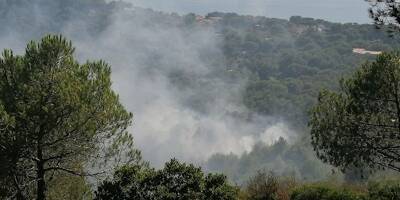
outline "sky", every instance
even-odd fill
[[[334,22],[343,22],[370,23],[371,21],[368,16],[368,3],[363,0],[288,0],[284,1],[280,0],[126,0],[137,6],[170,12],[184,13],[188,13],[192,12],[200,14],[204,14],[215,11],[234,12],[242,14],[259,15],[277,18],[288,18],[291,16],[299,16],[323,19]]]

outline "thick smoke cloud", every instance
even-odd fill
[[[295,15],[306,17],[318,18],[336,22],[348,22],[367,23],[371,22],[367,15],[368,4],[363,0],[292,0],[288,1],[274,0],[128,0],[135,5],[143,7],[149,7],[158,10],[163,10],[169,12],[189,13],[190,12],[206,14],[206,13],[215,11],[234,12],[242,14],[259,15],[278,18],[288,18]]]
[[[272,143],[281,137],[291,140],[296,136],[282,121],[271,116],[262,116],[249,112],[241,102],[242,91],[246,84],[246,77],[232,77],[226,68],[223,53],[220,47],[220,39],[212,27],[183,28],[179,17],[172,15],[166,18],[166,15],[135,8],[119,10],[106,20],[92,21],[89,7],[88,15],[68,19],[61,23],[54,21],[63,4],[48,4],[44,1],[38,1],[44,4],[21,5],[9,15],[23,16],[18,18],[9,16],[4,19],[5,24],[0,39],[0,48],[10,48],[21,54],[26,43],[29,39],[38,39],[47,33],[62,33],[72,40],[77,49],[76,55],[82,62],[88,59],[103,59],[112,66],[114,86],[126,106],[134,115],[134,124],[131,130],[138,148],[143,152],[144,158],[150,161],[153,165],[158,166],[172,157],[194,162],[201,162],[215,153],[233,153],[238,155],[251,150],[254,144],[258,142]],[[98,33],[93,30],[100,21],[107,24],[105,29]],[[30,22],[23,26],[20,21],[11,21],[25,19]],[[76,12],[78,16],[82,13]]]
[[[173,157],[193,162],[205,160],[214,153],[232,153],[240,155],[246,151],[250,151],[254,144],[261,141],[271,143],[281,137],[289,139],[295,135],[284,125],[271,117],[262,117],[249,112],[240,102],[242,90],[246,83],[246,78],[232,79],[225,76],[227,72],[224,65],[224,56],[217,44],[221,42],[212,28],[196,28],[188,30],[167,23],[166,21],[139,11],[135,16],[120,14],[113,15],[113,23],[97,38],[76,39],[77,54],[85,58],[103,58],[113,66],[113,75],[114,85],[128,109],[134,113],[134,124],[131,130],[137,145],[142,151],[145,158],[157,166]],[[174,83],[174,79],[189,79],[186,86]],[[179,83],[187,83],[179,80]]]

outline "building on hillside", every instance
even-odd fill
[[[222,17],[207,17],[199,15],[197,15],[196,18],[197,23],[205,25],[211,25],[216,23],[221,20],[222,20]]]
[[[363,48],[353,48],[353,53],[360,54],[365,55],[363,54],[378,55],[382,53],[383,52],[379,51],[370,51]]]

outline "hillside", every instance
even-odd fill
[[[211,13],[205,16],[191,14],[183,16],[134,7],[128,3],[90,0],[72,0],[62,1],[40,0],[36,1],[16,0],[12,1],[0,1],[0,48],[22,49],[20,44],[48,33],[65,34],[77,42],[79,47],[84,47],[79,57],[84,60],[89,56],[102,57],[111,63],[117,75],[113,77],[124,101],[136,118],[133,130],[133,134],[146,159],[158,165],[171,157],[202,163],[208,170],[225,172],[236,182],[241,182],[256,171],[262,169],[277,170],[282,174],[293,174],[301,179],[314,180],[329,175],[330,169],[315,158],[311,150],[307,136],[308,109],[316,102],[318,91],[324,88],[337,89],[339,78],[347,75],[367,60],[374,59],[375,55],[354,53],[353,49],[365,49],[373,52],[394,50],[400,48],[400,42],[391,38],[384,32],[371,25],[333,23],[316,19],[293,17],[288,20],[251,16],[243,16],[232,13]],[[281,141],[278,137],[262,140],[267,128],[281,122],[291,133]],[[264,142],[271,142],[268,147]]]

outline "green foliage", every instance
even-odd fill
[[[243,97],[243,103],[253,111],[263,114],[282,117],[295,126],[303,127],[308,120],[307,112],[316,102],[317,92],[323,88],[339,89],[338,79],[342,76],[351,73],[359,63],[375,58],[373,56],[354,54],[352,48],[362,48],[379,51],[386,51],[395,49],[400,46],[399,41],[390,39],[384,32],[376,30],[374,26],[364,25],[331,23],[326,21],[299,17],[293,17],[289,20],[271,19],[259,17],[233,15],[220,13],[223,18],[216,27],[224,36],[223,48],[226,59],[228,63],[227,67],[232,70],[250,74],[249,83],[246,87]]]
[[[205,178],[205,187],[204,192],[203,192],[205,197],[204,199],[216,200],[220,200],[237,199],[234,197],[236,197],[238,193],[238,189],[228,184],[227,178],[225,175],[219,174],[208,174]]]
[[[73,55],[74,49],[71,43],[61,36],[50,36],[45,37],[38,43],[32,41],[28,45],[24,56],[15,56],[11,50],[5,50],[0,61],[0,126],[0,158],[2,162],[1,183],[5,180],[12,180],[10,187],[13,193],[20,195],[32,196],[32,189],[36,188],[37,199],[45,199],[46,182],[59,172],[75,175],[85,176],[86,174],[76,164],[83,164],[91,158],[105,154],[110,156],[120,152],[117,147],[124,145],[128,148],[132,143],[130,135],[125,131],[131,122],[132,115],[124,109],[117,96],[111,88],[110,68],[104,61],[88,62],[82,65],[75,60]],[[111,147],[103,147],[98,145],[108,141]],[[105,150],[102,154],[98,150]],[[36,183],[35,187],[32,183]]]
[[[365,198],[363,196],[349,190],[348,190],[337,188],[326,186],[317,185],[313,186],[305,186],[295,189],[292,193],[290,199],[293,200],[361,200]]]
[[[303,128],[308,120],[307,112],[313,105],[320,89],[324,87],[334,89],[338,88],[337,80],[344,74],[352,72],[356,66],[365,60],[374,58],[374,56],[352,54],[352,48],[364,48],[369,50],[384,51],[392,50],[400,47],[400,40],[392,40],[383,32],[375,29],[374,25],[342,24],[300,17],[291,17],[290,20],[272,19],[264,17],[244,16],[232,13],[223,13],[215,12],[207,15],[208,20],[217,17],[219,20],[211,25],[217,36],[219,45],[224,54],[224,58],[218,58],[219,54],[211,52],[206,48],[198,54],[207,56],[201,60],[213,60],[217,62],[208,64],[217,70],[223,64],[223,71],[216,76],[224,78],[232,76],[244,78],[250,81],[244,92],[242,102],[253,111],[261,114],[279,116],[294,124]],[[142,25],[146,27],[160,27],[164,25],[181,29],[186,35],[209,27],[197,22],[194,14],[179,16],[139,8],[131,9],[124,9],[133,6],[121,1],[108,2],[103,0],[67,0],[63,1],[43,0],[30,1],[26,0],[0,1],[0,22],[4,27],[0,32],[0,36],[7,37],[10,32],[17,32],[25,40],[39,37],[49,32],[61,32],[72,25],[74,29],[84,30],[89,33],[91,37],[96,37],[109,28],[116,13],[134,20],[140,20]],[[183,81],[189,80],[189,85],[194,85],[203,77],[195,77],[186,73],[180,82],[171,80],[176,87],[188,84]],[[187,104],[198,108],[204,108],[197,102],[204,102],[205,95],[200,95]],[[157,67],[168,68],[168,63],[158,64],[156,58],[146,63],[147,67]],[[43,12],[39,20],[34,13],[30,11],[32,7],[37,7]],[[77,32],[74,37],[83,38],[87,35]],[[137,32],[132,32],[133,39]]]
[[[92,192],[90,187],[87,183],[84,177],[63,175],[61,173],[60,175],[51,180],[48,185],[49,185],[47,195],[48,193],[48,199],[51,200],[87,200],[92,199]]]
[[[364,0],[368,2],[372,5],[370,9],[369,8],[370,16],[378,27],[384,27],[385,25],[389,25],[389,29],[388,27],[387,30],[393,36],[399,31],[400,17],[400,4],[398,1],[394,0]]]
[[[204,176],[200,168],[197,168],[192,165],[181,164],[177,160],[173,160],[165,164],[164,169],[159,172],[155,177],[157,188],[159,192],[157,196],[161,199],[200,199],[202,195],[202,184],[204,184],[203,176]]]
[[[222,171],[224,173],[232,180],[240,184],[243,184],[258,171],[271,170],[278,176],[290,176],[300,180],[309,181],[318,181],[330,175],[331,171],[331,167],[324,165],[320,160],[316,159],[312,148],[308,147],[308,143],[298,142],[295,144],[289,144],[282,137],[279,141],[271,145],[267,145],[260,143],[256,144],[251,151],[240,156],[232,155],[225,155],[217,154],[212,156],[206,163],[205,168],[207,171],[216,172]]]
[[[150,168],[138,166],[126,166],[116,171],[112,180],[105,181],[101,184],[96,192],[95,200],[116,199],[122,200],[135,199],[155,199],[166,200],[193,199],[216,200],[231,200],[236,199],[238,189],[228,184],[225,176],[216,174],[212,174],[204,175],[200,168],[190,165],[184,164],[174,159],[165,164],[164,168],[160,170],[155,170]]]
[[[291,177],[280,177],[275,175],[271,172],[267,173],[264,171],[259,171],[255,176],[251,177],[242,190],[238,199],[249,200],[289,200],[291,190],[296,187],[298,183],[295,178]]]
[[[382,182],[377,182],[370,184],[368,188],[369,194],[369,199],[372,200],[389,200],[400,199],[400,182],[398,181],[384,181]]]
[[[318,104],[312,109],[310,124],[311,129],[312,143],[321,159],[334,165],[344,168],[353,166],[360,167],[367,166],[371,168],[387,168],[399,171],[399,156],[400,150],[399,146],[400,122],[400,90],[399,86],[400,82],[400,72],[399,53],[396,52],[392,53],[385,53],[377,57],[375,62],[364,64],[353,76],[348,79],[341,81],[341,92],[337,93],[328,91],[321,92],[318,100]]]
[[[0,1],[0,22],[2,26],[0,33],[1,38],[8,38],[12,32],[24,41],[39,37],[49,32],[62,32],[71,28],[78,31],[68,31],[73,37],[81,39],[86,37],[86,31],[94,42],[108,28],[116,13],[126,18],[141,21],[141,25],[148,27],[173,27],[182,29],[185,34],[190,35],[195,31],[206,29],[215,30],[216,37],[223,53],[223,58],[217,53],[211,52],[206,48],[200,52],[202,60],[213,60],[207,63],[212,69],[208,76],[194,76],[186,70],[171,72],[170,80],[171,86],[183,90],[192,91],[189,97],[182,98],[185,105],[201,113],[206,113],[207,104],[212,103],[214,89],[209,82],[210,75],[217,81],[221,80],[236,83],[247,80],[242,93],[242,102],[253,112],[263,115],[279,117],[287,121],[298,132],[304,132],[308,119],[307,112],[317,101],[318,92],[323,88],[334,90],[339,89],[338,78],[352,72],[358,64],[367,60],[372,60],[375,56],[353,54],[352,48],[365,48],[369,50],[386,51],[400,47],[400,40],[393,40],[384,33],[375,29],[373,25],[342,24],[293,16],[290,20],[272,19],[264,17],[244,16],[232,13],[211,13],[206,17],[220,17],[217,23],[211,23],[211,28],[196,22],[196,16],[190,14],[183,17],[139,8],[127,9],[130,5],[120,2],[107,2],[103,0],[67,0],[63,1],[45,0],[14,0],[12,1]],[[282,162],[288,168],[285,173],[301,173],[300,178],[308,180],[322,178],[325,173],[320,163],[314,159],[308,147],[307,143],[288,145],[285,151],[274,156],[265,148],[260,148],[240,157],[232,155],[215,155],[207,165],[214,171],[223,169],[235,181],[242,182],[257,170],[275,168],[282,169]],[[176,65],[172,62],[159,62],[156,58],[145,62],[143,68],[150,69],[168,69],[169,65]],[[0,163],[6,163],[0,166],[0,176],[7,175],[7,171],[14,167],[0,157]],[[0,126],[9,128],[14,119],[2,113]],[[138,32],[133,30],[126,39],[131,40]],[[42,11],[39,18],[36,12],[32,12],[32,8]],[[12,179],[4,179],[5,184],[12,184]],[[251,117],[244,117],[239,120],[251,120]],[[154,54],[154,58],[160,57]]]
[[[296,182],[290,179],[284,179],[262,172],[252,178],[248,185],[242,190],[241,195],[239,199],[244,200],[266,199],[289,200],[390,200],[399,199],[400,191],[399,179],[388,181],[377,181],[369,183],[368,186],[365,184],[342,184],[334,181],[314,183],[304,183]]]
[[[246,189],[248,196],[249,199],[256,200],[278,200],[278,193],[279,185],[277,177],[275,176],[271,173],[268,174],[264,172],[258,172],[258,174],[249,180]]]

